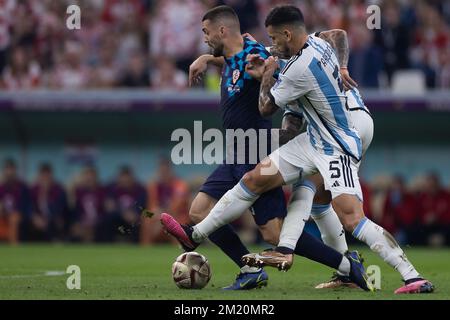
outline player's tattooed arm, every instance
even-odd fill
[[[291,57],[286,56],[274,46],[270,46],[268,50],[272,56],[276,57],[280,59],[288,59]]]
[[[304,123],[304,119],[300,117],[292,115],[293,114],[286,114],[283,118],[281,128],[279,132],[279,141],[280,145],[283,145],[296,136],[300,133]]]
[[[347,90],[358,86],[357,84],[350,76],[347,69],[349,57],[349,47],[347,34],[345,30],[339,29],[334,29],[320,32],[319,37],[329,43],[335,51],[337,55],[343,82],[345,90]]]
[[[334,29],[320,32],[319,37],[324,40],[328,42],[333,48],[336,52],[340,66],[341,67],[347,67],[348,63],[349,56],[349,52],[348,39],[346,31],[341,29]]]
[[[272,88],[276,81],[273,76],[278,67],[278,64],[274,57],[270,56],[265,63],[265,69],[261,80],[259,100],[259,110],[262,116],[269,116],[275,113],[279,108],[270,97],[270,89]]]

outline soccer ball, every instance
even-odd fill
[[[172,264],[172,275],[176,285],[180,288],[185,289],[201,289],[205,287],[208,283],[211,277],[211,271],[209,263],[206,257],[196,252],[186,252],[177,257],[176,261]]]

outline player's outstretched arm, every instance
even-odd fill
[[[265,61],[265,70],[262,76],[260,89],[259,102],[259,110],[262,116],[269,116],[275,113],[279,108],[270,97],[270,89],[272,88],[276,81],[273,76],[278,67],[278,64],[276,60],[272,55]]]
[[[345,90],[347,90],[358,86],[356,82],[351,78],[347,69],[349,56],[349,50],[348,39],[346,31],[341,29],[334,29],[320,32],[319,37],[324,40],[328,42],[333,48],[337,54],[340,67],[340,70]]]
[[[200,82],[203,76],[206,71],[209,63],[216,66],[222,67],[224,63],[224,57],[215,57],[209,54],[204,54],[199,57],[190,65],[189,70],[189,86],[192,86]]]

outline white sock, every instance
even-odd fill
[[[353,232],[353,236],[358,239],[366,243],[371,249],[373,251],[379,254],[383,260],[397,270],[401,275],[404,281],[414,278],[421,277],[415,269],[413,265],[409,262],[405,254],[391,234],[367,218],[363,217]]]
[[[344,256],[341,262],[341,263],[338,268],[338,273],[342,275],[347,276],[350,274],[351,265],[350,262],[347,257]]]
[[[258,199],[259,195],[253,193],[240,181],[220,199],[207,216],[207,217],[193,227],[193,232],[192,237],[197,242],[201,242],[205,239],[212,233],[221,227],[237,219]]]
[[[343,254],[348,250],[344,229],[336,213],[331,205],[312,205],[311,215],[318,227],[320,231],[323,242],[330,247]]]
[[[298,185],[294,185],[292,194],[287,211],[287,216],[285,217],[280,235],[278,246],[286,247],[294,250],[303,231],[305,224],[308,220],[310,215],[313,200],[315,193],[315,186],[307,180],[305,180]]]

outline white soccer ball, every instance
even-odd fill
[[[177,257],[176,261],[172,264],[172,276],[175,283],[179,288],[186,289],[201,289],[205,287],[208,283],[211,277],[211,269],[208,261],[206,257],[196,252],[186,252]]]

